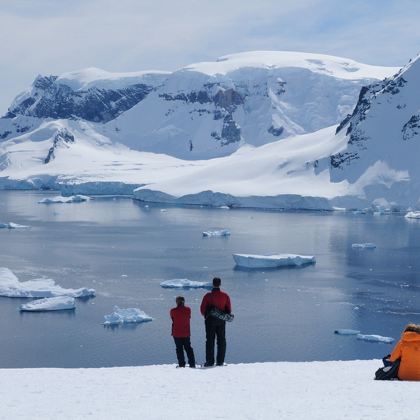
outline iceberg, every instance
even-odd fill
[[[63,288],[55,283],[55,281],[51,279],[38,279],[21,282],[19,280],[12,271],[4,267],[0,267],[0,296],[14,298],[46,298],[64,296],[78,298],[86,298],[95,296],[95,290],[86,288],[72,289]]]
[[[231,232],[227,229],[220,229],[218,230],[210,230],[202,232],[202,236],[205,237],[224,236],[224,237],[232,235],[231,234]]]
[[[71,310],[75,309],[75,300],[73,297],[65,296],[58,296],[60,297],[45,298],[41,299],[37,299],[28,303],[20,305],[20,311],[28,311],[35,312],[48,311]]]
[[[64,197],[62,196],[48,197],[40,200],[38,203],[43,204],[65,203],[78,203],[85,202],[90,200],[90,197],[82,195],[72,195],[74,196]]]
[[[143,311],[137,308],[129,308],[123,309],[116,306],[115,305],[113,314],[105,315],[104,317],[105,321],[104,321],[103,325],[107,326],[116,325],[120,325],[126,323],[139,323],[151,321],[154,319],[149,316]]]
[[[372,243],[353,243],[352,246],[353,249],[375,249],[376,247],[376,245]]]
[[[187,279],[174,279],[170,280],[164,281],[160,283],[160,286],[164,288],[184,289],[195,288],[210,288],[212,287],[211,283],[207,282],[194,281]]]
[[[357,334],[357,339],[372,342],[391,343],[394,341],[394,338],[377,335],[371,335],[361,334]]]
[[[10,223],[0,223],[0,230],[1,228],[8,229],[22,229],[29,228],[29,226],[17,224],[12,222],[8,222]]]
[[[347,329],[338,329],[334,331],[335,334],[342,335],[355,335],[360,334],[360,332],[359,330]]]
[[[240,254],[233,254],[233,258],[237,266],[245,268],[275,268],[291,266],[301,266],[309,264],[314,264],[316,261],[314,256],[309,256],[293,254],[262,255]]]
[[[408,219],[420,219],[420,211],[409,211],[404,217]]]

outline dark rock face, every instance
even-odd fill
[[[91,88],[84,91],[74,91],[68,86],[56,83],[57,76],[40,76],[34,81],[31,96],[9,109],[6,117],[10,118],[18,115],[22,115],[43,118],[66,119],[71,119],[80,118],[88,121],[97,122],[106,122],[115,118],[123,112],[129,109],[145,98],[149,94],[153,88],[145,84],[135,84],[125,88],[112,90],[108,89]]]
[[[66,129],[60,129],[56,134],[54,138],[52,147],[49,150],[47,156],[44,161],[45,164],[48,164],[51,160],[55,159],[55,153],[57,149],[61,145],[67,145],[75,142],[75,139],[72,133],[71,133]]]
[[[282,127],[275,128],[274,126],[270,126],[268,130],[267,131],[274,136],[278,137],[281,136],[284,130],[284,128]]]
[[[402,130],[403,140],[405,141],[409,140],[420,133],[420,114],[416,114],[418,115],[413,115],[406,124],[405,123]]]
[[[223,125],[223,126],[221,134],[222,141],[222,145],[226,145],[230,143],[234,143],[235,142],[240,141],[241,136],[241,132],[239,127],[235,121],[233,119],[231,114],[229,114],[224,118]]]

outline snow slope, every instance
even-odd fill
[[[373,381],[374,372],[382,363],[378,360],[365,361],[293,363],[283,362],[230,365],[222,368],[204,369],[175,369],[173,365],[92,369],[2,369],[0,376],[0,418],[10,420],[21,418],[42,419],[50,418],[69,419],[129,419],[165,420],[177,416],[186,420],[196,420],[215,412],[220,420],[274,420],[285,419],[302,420],[349,419],[418,420],[418,395],[420,391],[420,382]]]

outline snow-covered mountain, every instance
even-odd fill
[[[88,69],[59,76],[38,76],[30,89],[17,97],[4,118],[0,119],[0,139],[6,140],[35,129],[47,120],[56,119],[84,120],[92,122],[95,130],[113,141],[124,144],[133,149],[168,154],[185,159],[204,159],[229,155],[244,144],[261,145],[294,135],[312,132],[337,123],[353,109],[361,86],[394,74],[399,69],[363,65],[352,60],[324,55],[288,52],[267,52],[260,51],[225,56],[214,62],[205,62],[192,65],[171,73],[150,72],[114,74],[97,69]]]
[[[420,196],[420,55],[391,78],[382,82],[375,83],[362,89],[355,110],[337,127],[337,138],[344,133],[346,137],[345,147],[331,157],[331,181],[348,180],[356,193],[362,192],[368,199],[383,198],[403,204],[415,205]]]

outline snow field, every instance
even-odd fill
[[[357,361],[259,363],[231,365],[222,368],[204,369],[175,369],[175,365],[89,369],[3,369],[0,374],[0,419],[30,418],[34,420],[51,418],[68,419],[130,419],[165,420],[177,417],[187,420],[195,420],[210,416],[222,420],[327,420],[350,419],[388,420],[418,420],[419,382],[373,381],[374,373],[382,364],[380,360]]]

